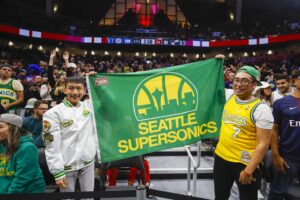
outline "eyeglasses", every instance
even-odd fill
[[[48,108],[36,108],[39,110],[48,110]]]
[[[236,85],[240,84],[241,86],[245,86],[252,82],[254,82],[246,78],[240,79],[235,78],[233,81],[233,84],[237,84]]]

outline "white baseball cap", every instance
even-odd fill
[[[76,64],[74,63],[69,63],[67,67],[70,68],[70,67],[73,68],[77,68]]]
[[[274,88],[274,85],[272,84],[266,83],[268,82],[261,81],[261,83],[262,85],[258,87],[264,89],[269,87]]]
[[[260,84],[261,82],[261,86],[257,86],[253,92],[254,95],[258,90],[263,89],[270,87],[270,88],[274,88],[274,85],[272,84],[266,83],[268,82],[261,81]]]
[[[34,98],[30,98],[30,100],[29,98],[25,107],[26,109],[30,109],[34,108],[34,103],[39,99]]]

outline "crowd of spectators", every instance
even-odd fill
[[[193,38],[208,40],[230,40],[252,38],[265,37],[269,35],[279,35],[295,33],[299,33],[300,29],[300,18],[298,14],[292,11],[285,14],[278,14],[276,13],[260,15],[243,19],[242,23],[235,23],[234,21],[230,22],[206,26],[200,25],[174,25],[170,32],[172,32],[176,38],[187,39],[195,39]]]
[[[7,62],[13,67],[13,78],[19,80],[24,87],[24,101],[21,107],[25,107],[28,100],[32,98],[38,99],[49,100],[54,98],[54,93],[47,93],[48,89],[55,88],[68,76],[76,74],[83,76],[91,71],[95,71],[99,73],[126,73],[156,69],[174,66],[197,61],[202,59],[194,59],[186,57],[154,56],[156,57],[116,56],[105,55],[105,56],[87,54],[87,55],[64,54],[61,52],[56,52],[54,56],[53,67],[49,72],[48,63],[51,56],[51,52],[25,48],[16,48],[5,45],[0,45],[0,61]],[[261,55],[249,57],[235,58],[227,58],[225,62],[224,73],[225,86],[230,88],[232,81],[233,74],[244,64],[255,66],[256,68],[260,69],[262,80],[273,84],[275,74],[286,74],[291,75],[295,71],[300,69],[300,55],[292,52],[284,54],[280,53],[269,55]],[[66,59],[66,55],[70,63],[66,63]],[[50,71],[54,75],[49,76]]]
[[[18,100],[22,99],[23,103],[10,106],[9,111],[12,111],[26,118],[24,120],[26,126],[33,135],[35,145],[39,147],[44,145],[41,139],[42,122],[41,119],[48,108],[54,106],[63,101],[66,96],[64,92],[66,88],[66,78],[75,75],[84,76],[91,71],[95,71],[99,73],[133,73],[138,71],[142,71],[169,67],[196,61],[201,59],[191,59],[187,57],[174,57],[166,56],[144,57],[116,56],[82,55],[72,54],[68,52],[58,52],[54,50],[50,52],[33,49],[11,47],[4,45],[0,45],[0,81],[6,84],[1,84],[3,91],[13,88],[15,80],[23,85],[16,91],[16,95],[11,95]],[[263,55],[239,58],[229,58],[225,59],[224,70],[224,79],[226,88],[232,88],[236,72],[244,65],[250,65],[260,70],[261,75],[261,79],[267,83],[266,88],[261,87],[261,89],[275,89],[278,80],[275,80],[275,74],[285,75],[288,77],[295,74],[297,70],[300,70],[300,55],[296,53],[291,52],[289,53],[278,53],[271,55]],[[115,171],[110,178],[112,182],[107,184],[115,185],[114,179],[115,175]],[[3,104],[0,111],[7,111],[7,104]],[[9,74],[11,74],[12,82],[7,82],[10,78]],[[37,179],[41,177],[40,172],[37,175]],[[291,84],[287,81],[288,89]],[[272,100],[265,96],[266,100]],[[277,89],[281,90],[279,85]],[[147,182],[146,178],[143,182]],[[132,184],[129,180],[128,184]],[[273,105],[273,100],[270,105]]]
[[[21,132],[22,127],[30,131],[33,135],[34,142],[37,147],[44,147],[51,138],[45,139],[45,145],[41,137],[43,115],[49,108],[62,102],[66,97],[67,78],[75,75],[84,76],[93,71],[99,73],[129,73],[171,67],[204,59],[194,59],[183,56],[179,57],[163,56],[142,57],[136,56],[113,56],[107,55],[103,56],[87,54],[83,55],[69,53],[68,51],[63,52],[54,50],[50,52],[37,50],[33,48],[17,48],[4,45],[0,45],[0,77],[2,93],[10,96],[12,100],[2,98],[0,110],[1,114],[7,111],[26,117],[23,126],[19,117],[7,115],[0,120],[14,126],[16,133],[20,134],[20,143],[28,142],[28,136]],[[196,25],[190,26],[175,24],[159,31],[159,35],[149,35],[155,37],[159,36],[186,39],[194,39],[221,40],[249,38],[263,37],[267,35],[296,33],[300,31],[300,21],[292,12],[284,16],[278,16],[270,21],[267,17],[258,16],[260,20],[252,19],[247,20],[240,24],[229,23],[211,27],[204,27]],[[300,53],[288,52],[290,53],[277,53],[270,55],[262,55],[237,58],[231,57],[225,60],[224,69],[224,75],[225,87],[230,89],[236,80],[235,75],[243,65],[251,65],[260,71],[260,79],[264,81],[259,91],[255,91],[261,99],[266,101],[271,108],[274,101],[271,90],[275,90],[277,86],[276,92],[282,96],[293,93],[295,89],[290,87],[289,76],[295,76],[298,81],[300,77],[295,73],[300,70]],[[129,36],[136,37],[133,28],[129,27],[132,32],[128,32],[122,25],[119,32],[109,27],[97,27],[96,25],[79,22],[74,23],[71,19],[55,15],[51,17],[35,12],[25,12],[22,8],[6,2],[7,6],[0,8],[0,23],[44,31],[78,35],[93,34],[101,34],[105,36],[113,34],[121,36]],[[42,190],[44,186],[42,179],[41,171],[37,171],[36,179]],[[288,89],[281,93],[278,80],[285,80]],[[64,187],[65,183],[55,182],[60,186]],[[31,185],[27,192],[43,192],[31,190]],[[150,177],[141,181],[149,183]],[[71,26],[76,26],[76,30],[70,31]],[[15,193],[19,191],[12,190],[8,192]],[[131,186],[135,180],[128,182]],[[283,77],[278,79],[278,73]],[[240,85],[245,84],[238,80]],[[94,173],[93,168],[89,172]],[[37,154],[36,150],[32,153]]]
[[[165,24],[156,24],[152,27],[143,27],[137,23],[137,21],[130,24],[119,23],[114,26],[99,26],[96,22],[91,23],[73,19],[62,15],[54,14],[52,16],[46,15],[44,11],[24,5],[18,5],[9,1],[4,1],[0,9],[0,23],[34,30],[82,36],[93,35],[101,36],[136,37],[159,37],[181,39],[219,40],[226,40],[250,38],[264,37],[268,35],[275,35],[296,33],[300,33],[300,18],[299,13],[292,11],[283,14],[279,13],[266,14],[243,19],[242,23],[229,22],[220,24],[207,25],[193,24],[183,24],[179,23],[172,24],[170,21],[166,20]],[[154,31],[146,31],[142,34],[135,31],[140,28],[149,29],[156,30]]]

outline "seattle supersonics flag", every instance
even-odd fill
[[[223,69],[223,60],[217,59],[211,59],[209,60],[161,69],[134,73],[110,74],[100,74],[88,77],[89,90],[93,106],[97,132],[101,155],[101,162],[106,162],[125,158],[137,155],[144,154],[170,148],[182,146],[193,143],[205,138],[213,138],[218,137],[219,133],[222,113],[225,100],[224,90]]]

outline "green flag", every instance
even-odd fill
[[[197,142],[201,139],[218,137],[221,123],[221,117],[225,100],[224,90],[223,69],[223,60],[217,59],[211,59],[204,61],[191,63],[178,66],[142,72],[133,73],[111,74],[100,74],[88,77],[89,90],[94,110],[94,114],[100,150],[101,162],[107,162],[126,158],[134,156],[186,145]]]

